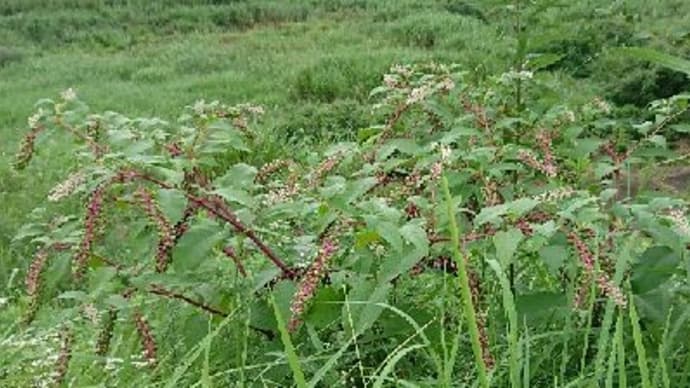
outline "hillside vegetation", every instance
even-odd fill
[[[0,10],[0,214],[0,386],[182,386],[563,387],[690,387],[689,307],[690,176],[690,5],[687,1],[357,0],[126,0],[4,0]]]

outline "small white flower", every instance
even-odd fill
[[[387,87],[391,88],[395,88],[398,84],[397,78],[394,75],[390,74],[385,74],[384,77],[384,83]]]
[[[4,297],[0,297],[0,308],[1,308],[8,304],[9,300],[9,298]]]
[[[35,128],[44,114],[43,108],[39,108],[37,112],[30,116],[27,120],[28,124],[30,128]]]
[[[411,91],[406,102],[408,105],[412,105],[421,101],[425,99],[430,94],[430,90],[428,85],[423,85],[416,88]]]
[[[68,176],[66,180],[53,187],[50,192],[47,199],[51,202],[56,202],[72,194],[86,179],[85,175],[81,172],[77,172]]]
[[[75,100],[77,96],[76,95],[75,91],[71,88],[68,88],[68,89],[62,92],[61,94],[61,98],[65,101],[71,101]]]
[[[198,115],[200,115],[200,116],[204,114],[206,105],[205,101],[203,99],[201,100],[197,100],[192,107],[193,111]]]
[[[447,162],[449,160],[451,153],[451,149],[450,147],[446,145],[442,145],[440,148],[441,158],[443,162]]]

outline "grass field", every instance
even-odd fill
[[[644,1],[543,1],[544,7],[523,5],[520,34],[515,33],[515,8],[520,1],[384,0],[287,0],[283,1],[141,0],[5,0],[0,3],[0,192],[0,298],[6,298],[6,317],[0,318],[0,325],[10,325],[18,315],[24,275],[36,247],[11,241],[35,208],[45,207],[46,214],[79,209],[78,203],[47,204],[45,196],[73,165],[71,140],[61,136],[41,137],[35,161],[21,174],[11,167],[37,100],[55,97],[70,87],[95,111],[118,111],[133,117],[159,117],[174,121],[182,108],[200,99],[231,104],[250,102],[264,106],[267,111],[257,130],[262,138],[261,145],[244,162],[257,165],[282,157],[310,158],[310,150],[321,150],[333,141],[357,139],[360,130],[377,123],[369,93],[382,83],[382,76],[392,65],[422,62],[459,63],[477,82],[509,71],[524,53],[541,53],[551,62],[537,76],[542,88],[531,92],[541,103],[584,104],[598,96],[612,102],[613,115],[622,122],[636,122],[651,117],[645,108],[650,101],[690,91],[690,80],[686,75],[638,60],[631,60],[609,50],[619,46],[646,46],[685,58],[690,54],[690,3],[682,0]],[[566,386],[564,381],[546,382],[550,372],[537,369],[550,361],[543,356],[531,367],[537,386]],[[141,375],[135,367],[103,386],[133,386]],[[179,339],[170,334],[166,341],[187,341],[171,357],[182,357],[204,334]],[[98,379],[98,367],[86,368],[80,384],[106,384]],[[0,386],[21,386],[26,376],[5,376],[0,368]],[[674,354],[674,363],[689,362],[687,344],[678,342],[682,354]],[[267,381],[280,379],[266,372],[266,381],[252,381],[258,386],[280,386]],[[223,357],[210,362],[215,371],[223,369]],[[282,344],[275,340],[265,351],[282,351]],[[181,379],[192,386],[196,373]],[[372,350],[367,356],[380,361],[382,356]],[[135,346],[122,337],[122,348]],[[529,365],[521,379],[530,380]],[[235,366],[235,353],[226,358]],[[521,49],[519,37],[527,42]]]

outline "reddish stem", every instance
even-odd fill
[[[182,294],[166,289],[159,285],[154,284],[149,291],[150,293],[173,299],[181,300],[191,305],[201,309],[209,313],[220,316],[227,317],[228,315],[227,313],[208,305],[204,303],[190,298]]]
[[[287,275],[292,278],[295,274],[293,270],[286,265],[255,233],[253,230],[243,224],[226,204],[215,201],[211,201],[207,198],[202,198],[185,191],[185,196],[191,201],[197,204],[233,226],[236,231],[248,237],[259,249],[262,253]],[[173,186],[154,177],[131,170],[124,173],[128,178],[140,178],[155,184],[162,188],[169,189],[173,189]]]

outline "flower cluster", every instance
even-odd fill
[[[567,187],[560,187],[556,189],[545,192],[535,196],[532,198],[540,202],[556,202],[570,197],[575,194],[575,190],[571,187],[565,186]]]
[[[329,239],[324,239],[318,254],[316,258],[310,267],[302,280],[294,297],[290,308],[292,315],[288,324],[289,331],[294,332],[299,326],[306,304],[314,295],[319,282],[325,273],[327,264],[338,249],[338,245]]]
[[[87,261],[91,252],[93,243],[95,238],[103,206],[106,185],[101,184],[93,191],[87,205],[87,209],[84,222],[84,234],[81,241],[80,246],[74,259],[75,271],[74,275],[76,280],[80,280],[84,274]]]
[[[690,237],[690,223],[685,215],[685,211],[681,208],[673,208],[668,211],[668,217],[673,224],[677,232],[681,235],[686,237]]]
[[[100,356],[105,356],[108,352],[113,334],[113,332],[118,313],[116,309],[111,308],[105,313],[105,317],[100,319],[102,324],[96,341],[96,354]]]
[[[552,150],[552,135],[546,131],[542,131],[537,136],[537,141],[543,155],[543,161],[538,160],[531,151],[525,150],[520,150],[517,157],[526,165],[536,170],[541,172],[549,178],[553,178],[557,176],[558,170]]]
[[[62,342],[58,357],[53,375],[53,379],[55,386],[61,386],[67,374],[69,362],[72,356],[72,345],[73,335],[69,329],[65,328],[61,331],[60,335]]]
[[[35,142],[38,135],[43,131],[45,127],[41,125],[37,124],[34,126],[32,126],[30,131],[23,137],[20,149],[15,156],[15,161],[13,167],[17,170],[23,170],[28,165],[32,158],[34,154],[35,150]]]
[[[134,320],[137,331],[138,331],[143,349],[143,353],[144,357],[150,366],[155,366],[157,362],[157,346],[150,327],[144,316],[139,312],[135,312],[134,316]]]
[[[169,254],[175,244],[175,233],[174,229],[160,208],[154,200],[150,192],[144,189],[140,189],[134,194],[141,206],[151,221],[155,223],[158,229],[158,236],[159,240],[157,249],[156,260],[156,268],[157,272],[164,272],[167,268],[169,260]]]
[[[311,187],[315,187],[319,185],[324,176],[334,169],[340,161],[342,161],[342,153],[337,153],[326,158],[315,170],[312,174],[310,183]]]
[[[595,275],[595,258],[588,247],[576,232],[569,232],[568,239],[575,248],[578,254],[581,263],[584,268],[584,274],[581,287],[578,291],[575,298],[575,306],[579,307],[583,306],[586,297],[589,284],[596,275],[597,283],[602,292],[620,306],[624,307],[627,303],[625,296],[620,288],[611,281],[608,275],[604,272]]]
[[[293,163],[291,161],[282,159],[277,159],[265,164],[260,168],[255,177],[255,182],[260,183],[264,182],[273,174],[279,170],[288,167]]]
[[[71,195],[86,181],[86,177],[84,173],[79,171],[69,175],[66,179],[57,185],[52,188],[47,198],[50,202],[56,202],[67,197]]]

